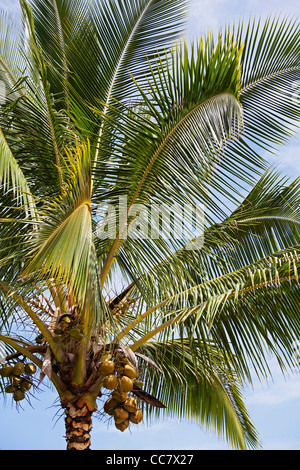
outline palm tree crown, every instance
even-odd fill
[[[68,449],[89,449],[92,414],[111,419],[121,432],[139,423],[144,415],[151,417],[170,415],[193,419],[219,435],[237,449],[258,448],[260,440],[243,401],[243,385],[252,381],[253,372],[263,379],[269,375],[268,354],[275,355],[283,371],[294,366],[293,341],[299,338],[300,326],[298,309],[299,295],[299,178],[291,182],[272,169],[261,155],[265,150],[276,151],[299,129],[300,107],[292,92],[300,79],[300,28],[297,20],[285,18],[268,18],[265,22],[252,20],[221,29],[217,38],[210,34],[188,43],[181,38],[187,9],[186,0],[21,0],[21,22],[16,24],[2,12],[0,20],[0,78],[6,89],[0,115],[0,180],[1,184],[0,339],[5,345],[5,365],[1,370],[1,390],[17,402],[26,399],[45,376],[54,384],[65,412]],[[187,216],[189,229],[182,236],[182,219],[171,214],[168,227],[161,228],[163,210],[203,207],[202,232],[195,234],[194,214]],[[150,227],[157,236],[149,236],[148,218],[154,207],[159,213]],[[119,279],[125,286],[114,290]],[[101,230],[108,225],[113,231]]]

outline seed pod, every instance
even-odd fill
[[[124,375],[130,378],[131,379],[135,379],[139,376],[138,375],[135,369],[129,365],[128,364],[124,366],[123,376]]]
[[[25,373],[29,375],[31,375],[35,374],[35,373],[37,369],[35,365],[36,364],[31,363],[27,363],[25,366]]]
[[[18,376],[19,376],[24,373],[25,368],[23,363],[21,362],[17,362],[13,368],[13,372],[12,370],[13,375]]]
[[[115,390],[118,385],[118,380],[116,376],[114,375],[109,375],[107,376],[106,376],[103,382],[103,385],[106,389],[111,390]]]
[[[128,392],[132,391],[133,387],[133,383],[131,379],[129,377],[125,376],[123,376],[120,380],[120,388],[122,392]]]
[[[29,391],[32,386],[32,384],[29,380],[23,379],[20,384],[19,387],[21,391],[25,392]]]
[[[112,393],[112,397],[119,402],[122,403],[126,402],[126,401],[128,397],[128,393],[126,392],[121,392],[121,391],[117,389]]]
[[[143,419],[143,414],[141,410],[138,410],[134,413],[130,413],[129,418],[130,422],[134,423],[135,424],[139,424]]]
[[[18,389],[14,392],[13,397],[13,399],[18,402],[18,401],[22,401],[25,397],[25,393],[22,390]]]
[[[105,376],[113,374],[115,370],[115,365],[113,361],[106,361],[102,363],[99,369],[100,374],[103,376]]]
[[[105,403],[103,408],[105,412],[111,416],[112,416],[115,409],[116,408],[119,406],[119,402],[113,398],[111,396]]]
[[[127,419],[121,423],[115,423],[115,426],[119,431],[124,432],[129,426],[129,419]]]
[[[6,385],[5,392],[9,394],[11,393],[14,393],[16,389],[16,387],[12,385],[8,385],[7,387]]]
[[[137,400],[134,398],[128,398],[126,402],[123,404],[123,408],[130,413],[135,413],[138,409]]]
[[[119,423],[117,424],[124,422],[127,418],[128,420],[129,414],[126,410],[121,407],[117,407],[114,411],[113,415],[114,417],[115,423]]]
[[[2,367],[0,371],[1,376],[6,378],[7,377],[11,376],[13,371],[13,366],[9,365],[6,365]]]

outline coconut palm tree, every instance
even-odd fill
[[[188,43],[181,38],[187,9],[186,0],[21,0],[21,20],[16,22],[1,13],[0,69],[2,89],[0,123],[1,238],[0,285],[1,346],[4,363],[1,370],[1,391],[19,407],[24,399],[30,400],[43,379],[52,383],[57,392],[66,423],[67,449],[83,450],[90,449],[92,418],[108,420],[122,432],[139,424],[144,417],[157,420],[169,415],[196,421],[238,449],[259,448],[260,439],[243,400],[243,388],[255,377],[268,378],[270,353],[276,358],[283,372],[295,366],[293,343],[300,335],[298,274],[299,264],[299,178],[292,182],[269,167],[265,151],[276,151],[296,133],[300,118],[297,84],[300,79],[300,29],[298,21],[282,17],[224,27],[216,38],[212,33]],[[200,231],[198,223],[199,207],[203,210]]]

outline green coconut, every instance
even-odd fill
[[[79,341],[83,338],[83,336],[80,329],[78,328],[72,328],[70,331],[70,336],[76,340]]]

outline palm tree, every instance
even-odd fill
[[[1,370],[1,391],[19,406],[24,398],[28,400],[44,379],[53,383],[65,416],[67,449],[89,450],[92,418],[108,419],[122,432],[146,418],[155,419],[165,415],[193,419],[238,449],[257,448],[261,442],[244,403],[243,388],[256,375],[262,379],[269,376],[269,354],[275,355],[283,372],[295,366],[293,342],[300,337],[299,298],[299,178],[291,182],[269,167],[263,151],[276,151],[296,133],[300,119],[297,86],[300,75],[300,28],[297,20],[282,18],[243,22],[190,42],[180,41],[187,9],[186,0],[21,0],[21,22],[15,22],[1,13],[0,71],[5,93],[1,105],[0,123],[1,239],[0,283],[1,341],[5,362]],[[203,233],[195,233],[192,216],[188,219],[189,231],[182,236],[180,217],[170,215],[170,237],[161,234],[162,208],[200,207],[204,207]],[[146,221],[153,207],[160,210],[153,227],[157,236],[145,236]]]

